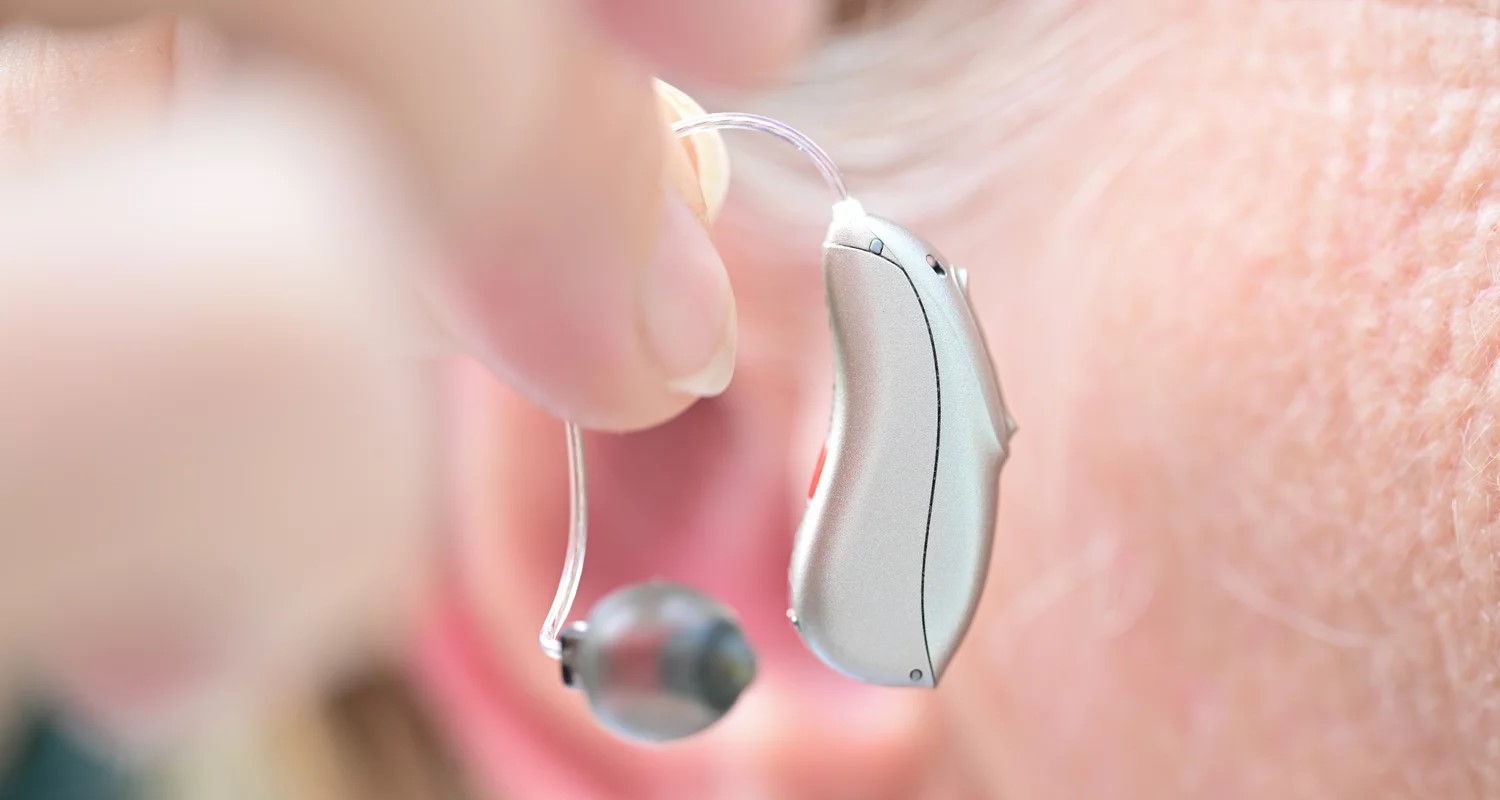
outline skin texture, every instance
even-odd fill
[[[376,386],[431,388],[441,464],[404,480],[436,480],[445,536],[433,557],[443,578],[414,660],[459,747],[478,774],[517,797],[1201,798],[1481,798],[1499,794],[1494,556],[1500,472],[1495,365],[1500,352],[1500,294],[1493,285],[1499,24],[1493,4],[1452,2],[1178,0],[1017,1],[1003,5],[932,2],[870,34],[864,52],[835,45],[808,66],[808,80],[769,97],[724,99],[802,125],[839,157],[867,208],[906,221],[972,273],[972,287],[1020,432],[1004,475],[997,551],[980,616],[941,691],[931,694],[865,689],[831,676],[807,655],[782,616],[790,539],[827,420],[828,344],[815,261],[827,200],[811,183],[791,183],[771,147],[737,143],[736,188],[714,234],[735,289],[741,334],[733,388],[650,431],[589,438],[594,536],[579,612],[614,585],[655,576],[688,581],[738,609],[762,659],[761,679],[723,726],[676,749],[638,751],[601,734],[534,644],[561,560],[567,497],[560,425],[470,360],[446,362],[441,379],[358,372]],[[341,419],[333,392],[297,425]],[[949,34],[939,49],[915,31]],[[372,579],[358,598],[381,598]]]
[[[1496,20],[1471,6],[1330,4],[1251,9],[1218,4],[1182,20],[1148,20],[1176,44],[1138,68],[1098,104],[1088,125],[1062,134],[1081,157],[1075,177],[1054,166],[1066,203],[1051,229],[1092,233],[1054,236],[1034,260],[1053,321],[999,300],[1007,330],[1051,331],[1060,370],[1035,363],[1010,371],[1044,463],[1018,458],[999,570],[968,694],[988,700],[1003,751],[1022,756],[991,761],[996,780],[1018,795],[1185,794],[1212,796],[1486,796],[1495,792],[1492,641],[1486,609],[1497,599],[1490,563],[1495,485],[1493,239],[1495,72],[1487,67]],[[1127,743],[1091,771],[1061,769],[1087,743]]]
[[[0,33],[0,383],[10,387],[0,417],[0,660],[6,686],[36,686],[124,746],[156,749],[207,725],[232,724],[275,697],[292,698],[400,639],[438,546],[437,355],[511,349],[512,384],[592,423],[626,428],[661,420],[726,383],[733,369],[733,302],[722,264],[703,226],[711,204],[692,163],[723,176],[710,139],[686,146],[667,136],[663,108],[633,42],[603,38],[579,4],[384,4],[362,16],[325,3],[323,16],[280,4],[205,4],[197,24],[163,17],[99,28],[128,10],[113,2],[30,5],[0,2],[0,23],[20,14],[90,25],[67,31],[10,23]],[[770,27],[739,45],[786,54],[803,35]],[[504,293],[446,292],[470,278]],[[527,48],[494,47],[499,35],[526,39]],[[576,234],[573,214],[592,220],[588,237]],[[473,301],[509,309],[469,315]],[[596,101],[574,106],[555,99],[576,94]]]
[[[726,275],[704,232],[687,213],[693,188],[667,184],[661,157],[664,137],[652,91],[650,68],[668,55],[684,78],[707,72],[754,81],[793,56],[813,30],[818,4],[745,33],[721,51],[726,61],[709,71],[700,52],[653,55],[634,30],[614,36],[599,11],[579,0],[548,4],[445,2],[336,3],[84,0],[61,2],[0,1],[0,22],[93,25],[150,15],[195,14],[225,41],[232,68],[213,96],[232,99],[245,73],[270,68],[282,93],[336,90],[345,97],[324,101],[357,107],[384,162],[365,169],[386,172],[407,212],[424,226],[440,256],[416,277],[430,314],[446,335],[540,404],[597,427],[628,430],[661,422],[698,398],[721,392],[732,370],[734,303]],[[742,0],[696,3],[696,34],[723,39]],[[155,57],[120,54],[137,67],[159,70],[177,56],[173,23]],[[659,2],[643,22],[663,24],[684,2]],[[339,146],[343,133],[312,130],[303,133]],[[113,68],[106,58],[84,72],[94,81]],[[35,61],[18,57],[16,69],[26,81]],[[577,219],[589,220],[589,235],[577,235]],[[23,37],[28,29],[15,23],[8,29]]]
[[[974,94],[924,99],[938,109],[930,132],[902,129],[912,151],[949,145],[934,169],[972,194],[922,193],[928,213],[904,216],[973,273],[974,289],[1021,432],[1004,479],[998,548],[982,613],[944,688],[932,696],[864,690],[818,674],[780,619],[789,539],[826,418],[827,345],[813,264],[818,233],[752,198],[730,208],[718,236],[740,298],[743,354],[732,390],[651,434],[590,442],[596,537],[581,607],[609,587],[657,574],[697,581],[741,610],[768,675],[724,727],[681,749],[639,755],[592,731],[577,698],[562,693],[528,638],[549,599],[563,536],[564,471],[556,432],[502,396],[482,438],[504,443],[467,497],[487,510],[465,562],[501,679],[486,753],[546,752],[594,787],[632,786],[632,796],[1089,797],[1483,797],[1495,794],[1494,574],[1496,289],[1492,288],[1497,117],[1493,8],[1459,3],[1085,3],[1051,15],[1022,2],[975,23],[992,54],[962,67]],[[900,213],[902,172],[852,159],[851,182],[875,211]],[[509,784],[544,795],[548,786],[511,773]],[[814,135],[839,124],[804,110]],[[459,393],[488,397],[469,375]]]

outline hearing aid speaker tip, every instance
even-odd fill
[[[756,658],[730,610],[697,591],[671,583],[653,582],[622,588],[603,599],[590,613],[587,633],[569,645],[564,663],[570,678],[586,693],[591,710],[602,724],[622,737],[645,742],[666,742],[699,733],[726,715],[756,676]]]

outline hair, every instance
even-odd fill
[[[1046,134],[1047,122],[1067,109],[1058,109],[1058,93],[1040,91],[1061,78],[1061,57],[1072,42],[1089,33],[1096,15],[1080,0],[1025,3],[998,0],[847,0],[839,4],[833,35],[789,84],[768,92],[702,92],[698,98],[712,110],[754,111],[785,121],[817,140],[839,164],[856,195],[885,214],[916,222],[942,217],[994,185],[1019,140]],[[755,217],[768,225],[794,225],[826,217],[827,195],[798,154],[764,137],[738,137],[734,143],[734,189],[754,204]],[[1076,108],[1090,95],[1086,86],[1065,102]]]

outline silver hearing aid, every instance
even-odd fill
[[[818,462],[790,564],[790,620],[811,650],[836,671],[865,683],[935,688],[970,625],[987,573],[996,515],[999,474],[1016,426],[1006,410],[984,336],[968,297],[967,272],[951,265],[936,249],[895,223],[866,213],[849,194],[833,161],[803,134],[775,120],[750,114],[718,113],[681,121],[673,129],[680,136],[723,127],[766,132],[789,142],[811,158],[838,197],[824,246],[823,271],[834,350],[834,387],[829,436]],[[581,577],[588,525],[582,432],[567,425],[571,504],[569,544],[560,584],[539,638],[544,653],[561,662],[564,683],[583,689],[598,720],[628,739],[659,742],[693,735],[728,713],[755,675],[755,658],[731,611],[701,593],[680,585],[656,582],[622,588],[602,599],[584,622],[566,623]]]

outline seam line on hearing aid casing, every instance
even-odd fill
[[[894,265],[907,281],[922,313],[933,360],[936,397],[936,433],[934,445],[934,457],[922,553],[921,573],[919,587],[919,608],[925,653],[928,665],[927,677],[936,685],[926,624],[925,603],[925,586],[927,554],[930,535],[940,452],[942,415],[940,369],[930,319],[911,275],[900,263],[867,250],[840,244],[829,244],[828,247],[838,247],[873,255]]]
[[[928,679],[935,687],[936,683],[926,624],[925,597],[926,564],[931,531],[931,527],[940,454],[942,422],[942,410],[940,369],[930,321],[925,307],[910,275],[904,267],[898,267],[907,279],[916,298],[923,315],[933,359],[936,397],[936,431],[932,475],[922,553],[921,576],[919,586],[919,612],[921,617],[923,637],[928,664]]]

